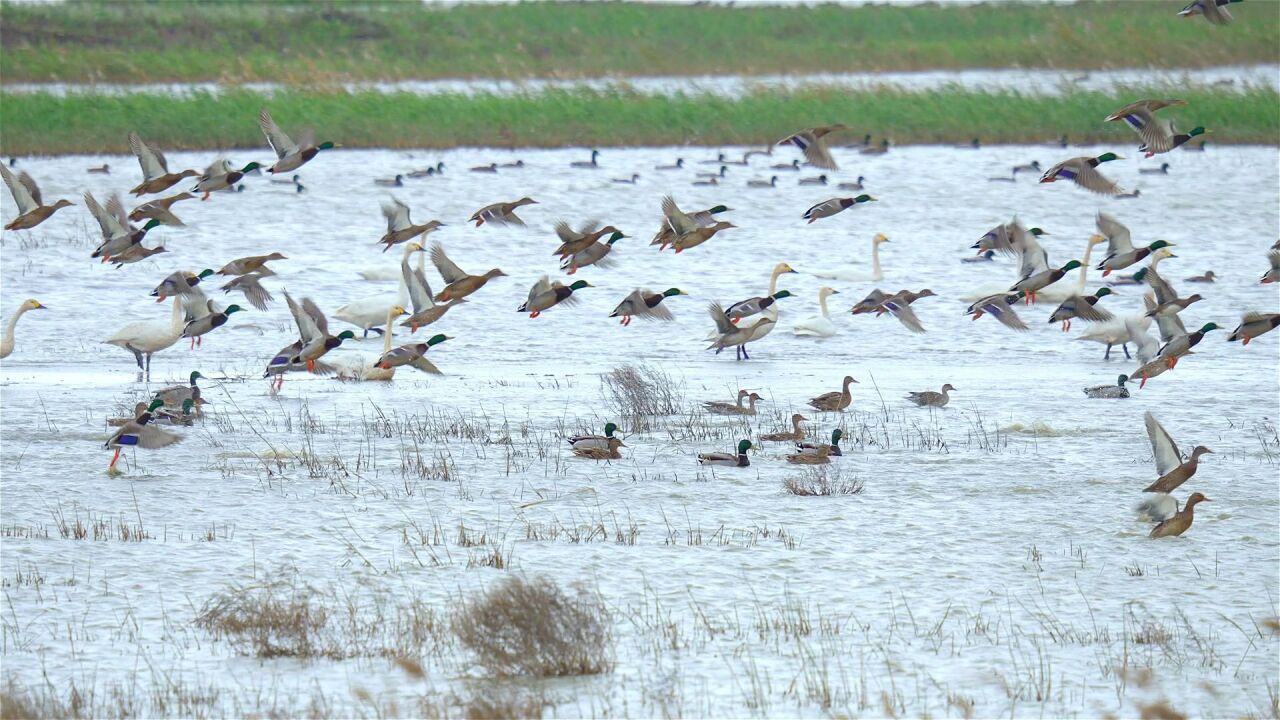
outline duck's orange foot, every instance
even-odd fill
[[[573,275],[577,272],[577,267],[575,266],[570,268],[566,274],[569,275]]]
[[[971,318],[973,322],[979,319],[984,313],[982,311],[978,311],[974,313],[973,314]]]
[[[730,322],[735,325],[739,324],[741,318],[731,318]]]
[[[1140,383],[1140,389],[1144,388],[1147,381],[1149,377],[1145,374],[1144,374]]]
[[[210,198],[210,193],[206,191],[201,198],[202,201],[206,201]]]
[[[155,302],[160,303],[165,301],[166,297],[165,295],[161,294],[157,300],[158,301]]]
[[[536,311],[531,312],[529,316],[530,319],[534,319],[538,317],[541,313],[541,311],[538,311],[534,310]]]
[[[315,360],[306,360],[306,365],[309,373],[315,373]]]
[[[1251,339],[1253,339],[1248,336],[1244,336],[1242,339],[1242,344],[1243,346],[1247,346],[1251,340]]]
[[[109,469],[113,469],[115,466],[121,454],[121,448],[117,447],[115,450],[113,457],[109,465]]]
[[[1102,271],[1102,276],[1105,277],[1109,276],[1110,273],[1111,275],[1112,270],[1111,268],[1107,268]]]

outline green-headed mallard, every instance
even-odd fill
[[[43,205],[41,193],[34,179],[27,172],[21,172],[15,177],[6,165],[0,163],[0,173],[17,207],[17,216],[3,228],[7,230],[20,230],[33,228],[45,221],[61,208],[72,206],[71,201],[60,199],[50,206]]]
[[[154,449],[168,446],[179,441],[181,437],[149,425],[153,412],[163,405],[163,400],[156,399],[151,402],[147,410],[132,421],[127,422],[104,443],[104,448],[116,450],[107,470],[113,473],[122,450],[127,447],[139,447],[147,449]]]
[[[1197,15],[1203,15],[1207,21],[1213,24],[1222,25],[1230,23],[1233,19],[1226,6],[1233,2],[1238,2],[1242,0],[1194,0],[1178,13],[1179,16],[1188,17],[1193,17]]]
[[[148,145],[134,132],[130,132],[128,137],[131,150],[137,158],[144,176],[144,181],[129,191],[138,197],[147,194],[158,193],[168,189],[185,178],[199,176],[199,172],[191,168],[178,173],[169,172],[166,159],[160,151]]]
[[[576,303],[577,299],[574,295],[575,291],[592,286],[588,281],[578,280],[567,286],[544,275],[530,289],[527,300],[516,311],[521,312],[528,312],[530,319],[536,318],[543,312],[557,305],[571,305]]]
[[[726,347],[736,347],[737,359],[750,359],[745,348],[745,344],[753,339],[758,331],[769,328],[777,322],[767,317],[760,318],[754,323],[748,326],[742,327],[735,326],[731,321],[721,305],[717,303],[713,303],[709,306],[708,311],[716,326],[716,330],[712,337],[712,344],[706,349],[715,349],[717,355]]]
[[[29,299],[21,303],[15,312],[10,316],[0,339],[0,359],[8,357],[13,351],[15,344],[15,331],[17,322],[22,315],[31,310],[48,309],[45,305],[34,299]]]
[[[1020,292],[1011,294],[1000,293],[983,298],[970,305],[966,312],[975,321],[987,313],[994,317],[1005,326],[1018,331],[1025,331],[1029,329],[1012,307],[1024,297],[1025,293]]]
[[[1062,322],[1062,331],[1066,333],[1070,329],[1072,320],[1078,318],[1087,322],[1104,322],[1115,318],[1110,312],[1095,306],[1101,298],[1113,292],[1108,288],[1101,288],[1091,295],[1083,296],[1075,294],[1069,295],[1054,311],[1049,318],[1048,323]]]
[[[148,231],[160,225],[159,221],[151,219],[141,229],[134,227],[129,221],[125,213],[119,195],[114,193],[109,197],[105,208],[101,206],[91,193],[85,192],[84,197],[85,206],[98,223],[103,240],[91,254],[91,258],[101,258],[104,264],[116,255],[123,253],[143,241]]]
[[[662,211],[674,237],[671,243],[677,254],[683,251],[704,243],[717,233],[723,230],[736,227],[733,223],[722,221],[716,221],[709,225],[703,225],[679,209],[672,196],[668,195],[664,197],[662,204]]]
[[[331,374],[336,370],[328,364],[317,362],[317,358],[329,350],[340,346],[342,341],[355,337],[352,331],[344,331],[334,338],[328,335],[327,319],[311,298],[303,298],[300,304],[295,302],[286,291],[285,298],[299,332],[299,339],[281,349],[269,362],[263,377],[274,377],[273,388],[278,391],[283,384],[285,372],[305,370],[314,374]]]
[[[569,275],[575,274],[578,269],[593,265],[602,268],[608,268],[612,266],[612,262],[607,257],[611,251],[614,243],[621,238],[628,237],[619,231],[614,231],[604,243],[598,240],[590,244],[586,248],[571,255],[562,257],[561,269],[566,270]]]
[[[456,300],[467,297],[481,288],[490,280],[497,277],[505,277],[506,273],[497,268],[491,269],[482,275],[476,276],[467,274],[448,258],[443,248],[438,242],[432,246],[430,258],[447,285],[433,299],[438,302]]]
[[[205,404],[197,380],[206,379],[199,371],[192,371],[189,376],[189,383],[185,385],[176,385],[161,389],[154,394],[153,399],[160,399],[167,408],[180,408],[184,400],[192,400],[198,405]]]
[[[1159,478],[1143,490],[1144,492],[1169,493],[1184,483],[1196,474],[1200,457],[1204,454],[1212,454],[1211,450],[1199,444],[1192,451],[1188,459],[1184,462],[1176,444],[1170,435],[1149,411],[1144,414],[1145,425],[1151,445]]]
[[[335,148],[341,146],[327,141],[316,145],[310,131],[304,131],[297,144],[280,129],[266,109],[262,109],[259,114],[259,125],[270,146],[276,153],[278,161],[266,171],[270,173],[290,173],[312,159],[321,151]]]
[[[1011,222],[998,225],[982,236],[971,248],[977,250],[979,254],[992,250],[1017,257],[1022,255],[1028,248],[1037,253],[1043,252],[1037,238],[1051,234],[1041,228],[1033,227],[1028,230],[1015,217]]]
[[[859,383],[851,376],[845,376],[842,382],[842,390],[825,393],[808,400],[808,405],[820,411],[831,412],[843,412],[851,403],[852,398],[849,385]]]
[[[196,185],[190,191],[202,193],[201,200],[207,201],[211,193],[230,188],[242,180],[247,173],[262,168],[258,162],[250,162],[238,171],[224,158],[213,162],[200,176]]]
[[[211,299],[207,304],[207,313],[188,322],[183,329],[182,336],[191,339],[191,347],[193,348],[202,343],[202,336],[221,326],[226,324],[231,314],[243,310],[239,305],[232,304],[222,311],[216,310],[214,303]]]
[[[1130,397],[1130,393],[1125,386],[1129,379],[1127,375],[1121,374],[1115,384],[1111,384],[1087,387],[1082,390],[1088,398],[1105,399],[1122,399]]]
[[[413,314],[401,321],[401,326],[408,326],[412,334],[422,327],[428,326],[441,318],[454,307],[467,301],[461,298],[445,303],[436,303],[431,288],[421,267],[412,267],[407,252],[401,263],[401,271],[407,293],[413,308]],[[409,247],[417,249],[413,252],[422,252],[422,245],[413,242]]]
[[[184,222],[173,213],[171,209],[174,204],[181,201],[196,198],[190,192],[182,192],[175,195],[150,201],[136,207],[128,215],[129,220],[136,222],[146,219],[157,219],[161,224],[171,226],[185,226]]]
[[[847,129],[846,125],[838,123],[833,125],[809,128],[790,135],[775,144],[780,145],[792,145],[800,150],[809,164],[819,168],[830,170],[835,170],[839,168],[822,138],[834,132]]]
[[[1066,160],[1050,168],[1040,179],[1040,183],[1051,183],[1061,179],[1073,181],[1077,185],[1092,192],[1105,195],[1115,195],[1123,192],[1117,184],[1097,171],[1098,165],[1122,158],[1110,152],[1094,157],[1082,156]]]
[[[812,465],[830,464],[829,450],[827,445],[822,445],[820,450],[811,453],[801,452],[786,455],[785,458],[789,464]]]
[[[499,226],[506,225],[512,225],[525,226],[524,221],[514,213],[517,208],[528,205],[538,204],[538,202],[529,197],[523,197],[516,201],[491,204],[476,211],[468,220],[478,227],[486,223]]]
[[[957,390],[950,384],[948,383],[943,385],[940,392],[929,391],[909,392],[905,399],[919,407],[945,407],[949,402],[949,392]]]
[[[383,215],[387,222],[387,231],[378,242],[384,244],[383,253],[395,245],[411,240],[419,236],[424,236],[445,225],[439,221],[433,220],[421,225],[414,225],[411,221],[409,207],[399,200],[392,198],[389,203],[384,203],[381,207]]]
[[[608,317],[621,317],[620,324],[626,326],[630,324],[633,317],[637,316],[645,319],[667,321],[673,320],[673,314],[661,304],[666,298],[689,294],[675,287],[666,290],[661,293],[655,293],[647,289],[637,288],[625,297]]]
[[[165,407],[158,408],[153,414],[151,422],[155,424],[177,426],[193,426],[195,417],[195,402],[189,398],[182,402],[180,407],[176,410]]]
[[[746,184],[747,187],[760,189],[771,188],[776,188],[777,186],[778,177],[774,174],[768,181],[758,180],[749,180]]]
[[[249,303],[259,310],[263,311],[267,310],[267,303],[275,300],[268,290],[261,285],[261,280],[268,275],[257,273],[250,273],[235,278],[220,287],[224,294],[230,293],[234,290],[240,291]]]
[[[860,148],[859,153],[863,155],[882,155],[886,154],[890,151],[891,141],[887,138],[882,138],[881,142],[877,145],[868,145]]]
[[[1157,168],[1139,168],[1139,174],[1150,175],[1156,174],[1161,175],[1167,175],[1171,166],[1166,161]]]
[[[1167,362],[1170,370],[1174,369],[1179,359],[1190,353],[1191,349],[1199,343],[1207,332],[1222,328],[1211,322],[1206,324],[1197,331],[1176,337],[1168,341],[1159,351],[1158,358]]]
[[[745,390],[740,390],[736,402],[710,401],[703,402],[704,409],[711,414],[720,415],[745,415],[750,416],[756,414],[756,403],[762,398],[759,394]],[[742,403],[745,398],[749,402],[745,407]]]
[[[404,184],[404,176],[401,174],[397,174],[393,178],[385,179],[376,179],[373,181],[375,185],[382,187],[402,187]]]
[[[752,446],[751,441],[744,439],[738,442],[736,455],[728,453],[716,452],[699,453],[697,457],[700,465],[724,466],[729,467],[746,467],[750,465],[747,453]]]
[[[782,431],[760,435],[760,440],[764,441],[789,442],[798,442],[804,439],[805,435],[801,424],[808,419],[797,413],[791,416],[792,430],[788,431]]]
[[[1021,279],[1010,288],[1010,292],[1021,292],[1025,293],[1027,305],[1036,302],[1036,293],[1061,279],[1071,270],[1081,267],[1082,263],[1078,260],[1072,260],[1056,270],[1046,267],[1037,271],[1038,265],[1026,265]]]
[[[777,318],[776,309],[772,312],[765,312],[777,301],[779,293],[777,286],[780,275],[798,273],[787,262],[781,262],[776,265],[771,272],[766,295],[748,298],[730,305],[726,312],[731,321],[736,324],[741,320],[756,314],[764,313],[773,320]],[[790,292],[782,291],[787,293],[782,297],[791,297]]]
[[[440,370],[425,357],[431,348],[451,338],[443,334],[436,334],[423,343],[418,343],[403,345],[385,353],[376,361],[375,366],[382,369],[389,369],[405,365],[430,374],[441,374]],[[389,332],[386,337],[391,337]]]
[[[1240,325],[1232,331],[1227,341],[1242,341],[1242,345],[1247,346],[1251,340],[1280,326],[1280,313],[1269,313],[1249,312],[1243,315]]]
[[[262,276],[270,276],[276,274],[264,264],[268,262],[288,259],[284,255],[278,252],[273,252],[267,255],[251,256],[236,259],[223,266],[216,274],[226,276],[236,276],[256,273]]]
[[[586,223],[579,231],[574,231],[566,221],[559,221],[555,226],[555,231],[562,242],[553,253],[563,260],[586,249],[601,238],[608,234],[613,233],[625,238],[616,227],[610,225],[597,229],[594,221]]]
[[[589,459],[600,460],[616,460],[622,457],[619,449],[626,446],[619,438],[614,437],[607,439],[606,447],[586,447],[582,448],[574,447],[572,450],[575,456]]]
[[[832,216],[857,205],[875,201],[878,199],[866,194],[861,194],[855,197],[833,198],[819,203],[811,207],[804,213],[803,217],[810,224],[820,219]]]
[[[844,435],[841,429],[834,429],[831,434],[830,439],[830,444],[825,444],[809,442],[797,442],[796,445],[797,450],[800,454],[811,455],[823,454],[829,456],[842,456],[843,454],[839,444]]]
[[[619,427],[614,422],[607,422],[603,429],[604,435],[594,435],[588,434],[572,436],[566,438],[566,442],[574,449],[601,448],[608,448],[608,441],[613,438]]]
[[[1184,144],[1194,137],[1210,132],[1202,127],[1197,127],[1184,134],[1177,133],[1171,120],[1154,116],[1155,112],[1165,107],[1186,105],[1186,101],[1178,99],[1142,100],[1130,104],[1104,118],[1106,122],[1123,121],[1136,132],[1143,142],[1139,149],[1148,159],[1156,154],[1168,152]]]
[[[1107,277],[1112,271],[1126,268],[1139,262],[1161,248],[1173,246],[1173,244],[1163,240],[1158,240],[1145,247],[1135,249],[1131,241],[1129,229],[1109,214],[1100,211],[1096,218],[1096,225],[1100,235],[1108,240],[1108,254],[1098,265],[1096,269],[1103,271],[1103,277]]]

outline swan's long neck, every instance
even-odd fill
[[[1094,244],[1091,240],[1086,248],[1080,270],[1077,286],[1077,294],[1083,294],[1085,290],[1088,270],[1090,266],[1090,258]]]
[[[827,319],[830,319],[827,302],[827,293],[821,292],[819,294],[819,300],[822,316]]]
[[[400,275],[398,290],[398,304],[402,306],[409,302],[408,293],[407,282],[402,271]],[[407,262],[412,251],[410,246],[406,246],[402,258],[402,263]]]
[[[1164,259],[1165,255],[1157,253],[1153,255],[1150,264],[1150,268],[1155,271],[1160,261]]]
[[[6,324],[2,337],[5,345],[12,345],[14,341],[16,324],[21,316],[31,308],[24,302],[10,318]]]
[[[180,335],[185,325],[181,299],[180,296],[174,296],[173,301],[173,308],[171,316],[171,330],[175,336]]]
[[[395,316],[393,310],[388,310],[384,334],[384,344],[383,353],[384,355],[390,352],[392,341],[392,326]]]
[[[777,292],[776,286],[779,278],[783,271],[779,268],[775,268],[771,274],[767,295],[771,297]]]
[[[873,238],[872,255],[872,279],[877,282],[883,280],[883,275],[880,262],[879,251],[880,242]]]

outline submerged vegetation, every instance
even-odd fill
[[[737,98],[704,95],[654,96],[627,90],[558,90],[515,96],[449,94],[426,96],[404,93],[303,91],[202,93],[159,100],[155,95],[35,94],[0,94],[4,109],[4,154],[128,153],[127,133],[134,130],[164,149],[267,148],[255,119],[260,108],[268,107],[283,127],[313,127],[318,135],[349,147],[444,148],[461,146],[506,147],[709,145],[762,145],[817,122],[844,122],[851,130],[836,143],[859,141],[866,132],[896,143],[969,143],[976,135],[983,143],[1045,143],[1066,135],[1072,143],[1115,142],[1119,148],[1137,144],[1132,132],[1121,124],[1101,122],[1107,114],[1139,97],[1160,97],[1173,91],[1166,87],[1080,92],[1054,97],[952,88],[917,92],[883,89],[859,90],[811,87],[790,90],[760,89]],[[1280,116],[1275,111],[1280,98],[1272,89],[1254,88],[1241,92],[1213,89],[1178,91],[1189,105],[1171,114],[1181,127],[1208,126],[1212,143],[1280,144]]]
[[[0,76],[7,82],[76,82],[271,81],[305,83],[321,81],[497,77],[505,78],[637,75],[760,74],[974,68],[1023,68],[1196,67],[1227,64],[1274,63],[1280,60],[1280,17],[1268,3],[1247,3],[1238,10],[1239,21],[1224,31],[1177,17],[1175,5],[1144,2],[1109,2],[841,7],[829,4],[804,7],[665,6],[646,3],[519,3],[452,7],[446,11],[416,3],[388,3],[373,7],[341,3],[73,3],[0,3]]]

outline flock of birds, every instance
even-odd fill
[[[1048,232],[1013,220],[991,229],[972,246],[979,252],[964,262],[982,263],[1004,253],[1018,259],[1017,280],[974,298],[966,312],[974,321],[988,314],[1012,331],[1029,329],[1016,308],[1046,299],[1058,303],[1047,319],[1068,331],[1074,321],[1096,324],[1082,338],[1121,348],[1129,358],[1132,344],[1139,365],[1114,383],[1083,389],[1090,398],[1127,398],[1129,381],[1145,382],[1175,368],[1217,325],[1209,321],[1188,332],[1180,314],[1202,296],[1181,297],[1157,269],[1161,260],[1175,256],[1165,240],[1135,246],[1128,228],[1109,213],[1099,212],[1082,259],[1054,266],[1038,239]],[[390,380],[400,366],[439,374],[427,354],[450,337],[444,334],[392,348],[393,326],[408,327],[411,334],[432,325],[504,272],[498,268],[472,275],[454,262],[439,243],[422,244],[443,222],[413,223],[408,205],[392,198],[382,209],[388,228],[377,244],[401,250],[402,299],[373,298],[339,307],[332,316],[364,332],[383,335],[383,353],[371,363],[349,367],[324,362],[326,355],[356,335],[354,330],[330,331],[328,317],[311,298],[284,296],[298,333],[269,360],[263,373],[277,393],[289,372],[305,372],[368,380]],[[99,225],[102,240],[90,256],[123,267],[165,251],[143,244],[149,230],[161,225],[183,226],[173,208],[178,202],[239,189],[247,176],[264,171],[304,191],[297,170],[337,144],[300,135],[295,143],[263,109],[258,122],[277,160],[268,167],[254,161],[238,168],[220,158],[203,171],[170,171],[165,155],[134,133],[128,137],[144,178],[131,192],[135,197],[163,193],[189,177],[195,180],[190,190],[142,203],[127,213],[118,194],[101,203],[89,192],[82,201]],[[276,274],[269,263],[287,260],[281,253],[237,258],[217,270],[172,272],[150,292],[160,302],[173,298],[169,322],[131,322],[104,341],[129,351],[148,378],[152,356],[187,338],[194,347],[244,309],[236,303],[221,307],[205,295],[203,281],[216,275],[227,282],[218,288],[263,311],[276,299],[262,282]],[[200,373],[192,372],[188,384],[165,388],[113,423],[119,428],[104,445],[115,452],[108,469],[114,473],[122,448],[163,448],[181,438],[158,425],[188,425],[201,414]],[[1195,474],[1200,455],[1212,451],[1198,445],[1185,462],[1170,436],[1148,412],[1146,422],[1160,478],[1145,490],[1157,494],[1140,508],[1158,523],[1151,536],[1179,535],[1191,525],[1194,505],[1209,499],[1195,492],[1181,509],[1169,493]],[[772,270],[766,294],[707,308],[714,325],[708,350],[735,349],[738,360],[750,360],[747,346],[768,336],[779,323],[779,303],[792,295],[776,285],[793,268],[782,262]],[[735,225],[720,218],[731,209],[722,205],[686,212],[670,194],[661,201],[662,222],[650,245],[680,253],[699,247]],[[1202,126],[1181,134],[1158,111],[1187,103],[1175,98],[1136,101],[1104,119],[1127,124],[1139,135],[1146,157],[1167,153],[1208,132]],[[559,268],[570,276],[587,267],[608,267],[614,242],[627,236],[615,226],[586,223],[576,229],[562,220],[555,227]],[[1143,313],[1118,319],[1100,303],[1111,291],[1084,292],[1093,247],[1106,243],[1106,256],[1094,267],[1107,277],[1147,262],[1131,275],[1117,275],[1111,283],[1149,285]],[[33,229],[72,202],[62,199],[46,206],[36,182],[25,172],[13,173],[14,160],[0,170],[19,212],[5,230]],[[1115,196],[1125,193],[1098,168],[1120,158],[1111,152],[1064,160],[1041,173],[1041,184],[1065,180],[1094,193]],[[827,138],[847,128],[839,124],[802,130],[777,142],[800,152],[804,158],[772,165],[770,170],[837,170]],[[894,316],[909,332],[926,332],[911,304],[936,294],[929,289],[886,292],[877,288],[850,308],[851,315]],[[805,415],[795,414],[791,429],[760,435],[758,441],[796,443],[788,463],[823,464],[840,455],[841,430],[832,431],[829,443],[805,442]],[[635,288],[611,313],[624,327],[636,318],[659,321],[674,319],[665,301],[688,293],[674,287],[663,291]],[[543,275],[517,310],[533,318],[556,307],[570,306],[591,283],[582,279],[566,284]],[[859,194],[825,200],[801,215],[810,224],[876,201],[858,180],[836,186]],[[611,422],[602,434],[567,438],[575,455],[602,460],[617,459],[624,444]],[[484,206],[467,218],[477,226],[524,225],[517,211],[538,201],[527,197]],[[824,285],[818,295],[820,315],[794,322],[792,333],[827,338],[839,333],[827,305],[838,290]],[[1246,343],[1280,325],[1280,313],[1249,312],[1227,339]],[[820,413],[844,412],[851,404],[853,377],[845,376],[841,389],[813,397],[808,404]],[[695,178],[695,184],[719,184],[731,165],[749,166],[753,155],[772,155],[773,148],[749,151],[738,161],[722,154],[707,162],[721,169]],[[707,413],[754,416],[759,395],[742,389],[735,402],[706,402]],[[733,453],[708,452],[697,455],[703,465],[745,467],[753,441],[742,439]],[[13,352],[15,324],[25,312],[47,308],[35,299],[25,301],[9,319],[0,344],[0,359]],[[913,392],[906,399],[920,407],[945,408],[955,387],[945,383],[939,391]],[[398,188],[406,179],[444,173],[443,162],[375,183]],[[1271,249],[1263,283],[1280,281],[1280,241]],[[871,239],[872,281],[882,280],[878,248],[890,239],[878,233]],[[1225,1],[1198,3],[1188,6],[1207,17],[1225,15]],[[868,135],[855,147],[867,154],[889,152],[888,140],[875,144]],[[525,167],[523,161],[469,168],[486,174]],[[427,255],[444,285],[434,292],[424,269]],[[1008,182],[1025,172],[1041,172],[1038,161],[1013,167]],[[588,160],[571,163],[575,169],[599,169],[598,150]],[[827,185],[830,176],[800,177],[800,184]],[[1209,271],[1186,282],[1213,283],[1217,276]],[[776,176],[747,183],[757,187],[776,187]],[[850,276],[837,269],[818,276],[839,280]],[[655,170],[683,170],[683,158]],[[110,173],[106,164],[89,172]],[[635,174],[615,182],[635,183]],[[1161,340],[1149,334],[1154,322]],[[1075,282],[1066,276],[1079,268]]]

